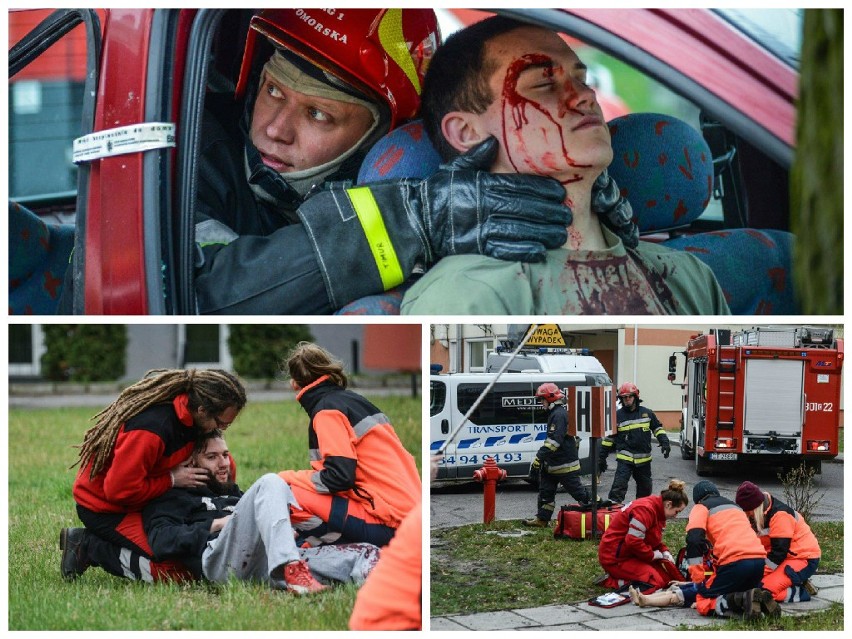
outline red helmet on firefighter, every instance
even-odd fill
[[[638,400],[640,395],[639,390],[637,386],[631,382],[624,382],[618,389],[618,397],[621,397],[629,395],[634,395]]]
[[[536,397],[540,398],[550,403],[552,403],[565,397],[561,389],[554,383],[548,382],[540,385],[535,393]]]
[[[317,66],[385,104],[389,108],[391,129],[414,116],[419,108],[422,83],[428,64],[441,39],[440,32],[434,11],[430,9],[274,9],[262,11],[251,19],[246,45],[236,91],[237,98],[245,93],[251,71],[258,34],[265,36],[274,44],[290,50]]]

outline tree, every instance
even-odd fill
[[[802,310],[806,314],[843,314],[843,189],[843,9],[810,9],[804,11],[804,21],[797,130],[797,152],[791,172],[791,229],[797,237],[794,266],[794,277]]]
[[[126,325],[113,324],[88,324],[82,325],[48,324],[43,326],[46,351],[41,358],[41,368],[46,378],[56,381],[91,382],[116,380],[125,374],[128,338]]]
[[[231,325],[228,340],[229,349],[233,360],[234,370],[240,375],[247,378],[272,380],[279,374],[281,359],[300,341],[313,341],[313,336],[305,325],[265,324],[242,325]]]

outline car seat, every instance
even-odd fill
[[[10,200],[9,205],[9,314],[55,315],[74,241],[74,224],[48,224],[28,209]]]
[[[698,130],[673,117],[654,113],[639,113],[620,117],[609,122],[614,154],[609,170],[624,195],[631,203],[641,233],[666,232],[671,236],[661,242],[664,246],[689,252],[711,267],[725,295],[732,313],[737,315],[798,314],[799,310],[793,294],[791,255],[794,236],[787,231],[739,228],[691,234],[683,232],[703,213],[712,196],[714,181],[713,159],[709,147]]]
[[[609,171],[632,206],[641,235],[662,234],[662,238],[652,238],[671,248],[688,251],[710,266],[721,286],[732,313],[738,315],[799,313],[793,294],[791,262],[793,236],[787,232],[775,230],[735,229],[689,234],[687,229],[704,211],[712,195],[714,184],[712,155],[700,132],[674,117],[650,113],[639,113],[616,118],[609,123],[614,155]],[[396,129],[380,140],[366,156],[358,176],[359,183],[407,177],[423,179],[435,172],[440,164],[440,158],[427,138],[421,121],[414,121]],[[406,283],[392,291],[356,300],[337,312],[345,315],[398,314]]]

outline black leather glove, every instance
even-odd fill
[[[566,227],[572,223],[571,210],[564,204],[565,190],[556,180],[539,176],[488,172],[500,148],[497,140],[491,137],[451,162],[441,165],[440,170],[420,184],[420,203],[423,208],[422,215],[432,253],[430,262],[449,255],[476,253],[507,260],[543,263],[547,250],[561,247],[567,239]]]
[[[669,440],[666,435],[661,433],[658,440],[660,444],[661,451],[663,454],[664,458],[668,458],[670,454],[671,448]]]
[[[639,237],[638,227],[633,220],[633,212],[630,203],[622,196],[614,179],[609,176],[608,171],[605,171],[597,178],[593,186],[591,210],[598,215],[604,225],[620,237],[626,247],[634,248],[638,245]]]
[[[497,139],[491,138],[444,166],[426,180],[409,179],[386,181],[353,188],[347,183],[334,183],[305,201],[297,212],[306,229],[332,305],[338,308],[355,299],[394,288],[408,278],[418,264],[428,266],[442,257],[458,254],[480,254],[503,259],[529,262],[545,260],[546,250],[561,247],[567,239],[566,227],[572,222],[571,210],[564,204],[565,190],[556,180],[539,176],[487,173],[498,150]]]
[[[607,470],[608,466],[607,461],[605,457],[600,457],[598,461],[598,474],[602,474],[603,473]]]

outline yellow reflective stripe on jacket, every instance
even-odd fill
[[[358,187],[346,190],[353,207],[360,222],[380,275],[384,289],[388,290],[402,283],[405,279],[396,253],[389,236],[378,206],[369,188],[365,187]]]
[[[640,464],[649,462],[653,459],[650,455],[641,457],[637,457],[628,451],[618,451],[616,454],[616,459],[629,462],[636,464]]]
[[[647,417],[642,418],[643,419],[625,421],[618,424],[617,428],[618,432],[640,429],[650,430],[651,419]]]

